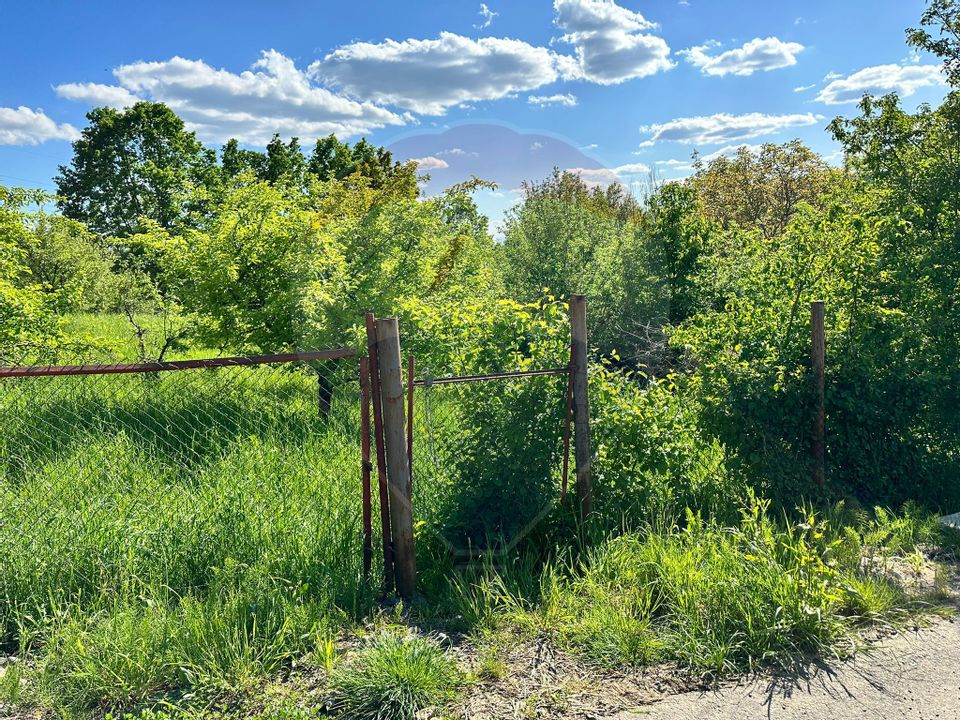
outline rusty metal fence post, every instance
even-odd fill
[[[386,469],[381,388],[380,389],[379,352],[376,319],[373,313],[367,313],[365,317],[369,360],[369,367],[378,473],[379,499],[384,566],[384,592],[390,592],[394,586],[394,563]]]
[[[370,382],[369,357],[360,357],[359,362],[359,368],[361,395],[361,442],[362,464],[362,488],[363,556],[363,566],[365,578],[369,576],[372,564],[372,522],[371,473],[372,469],[371,456],[370,421]]]
[[[823,301],[816,301],[811,303],[811,364],[813,369],[815,392],[815,412],[812,449],[813,459],[813,479],[815,484],[821,487],[825,485],[826,448],[825,441],[825,305]]]
[[[588,390],[587,331],[586,320],[586,299],[584,295],[571,295],[569,302],[571,328],[574,423],[575,466],[576,472],[576,490],[578,509],[581,518],[586,518],[590,513],[592,502],[592,458]]]

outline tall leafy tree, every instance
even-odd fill
[[[186,130],[183,121],[168,107],[160,103],[140,102],[122,111],[104,107],[94,109],[87,114],[88,124],[79,139],[73,143],[73,157],[69,165],[61,166],[55,179],[58,189],[58,205],[65,216],[81,221],[98,235],[124,237],[136,233],[142,226],[142,219],[147,218],[163,228],[174,229],[182,223],[191,209],[187,200],[191,187],[212,185],[216,181],[215,154],[204,148],[193,133]]]
[[[301,150],[298,137],[293,137],[287,144],[281,140],[279,134],[275,134],[266,148],[266,164],[262,178],[269,182],[274,183],[286,182],[298,187],[304,183],[307,163]]]
[[[221,148],[221,165],[223,172],[227,179],[234,178],[245,172],[249,172],[259,177],[266,177],[266,155],[259,151],[241,148],[237,139],[231,139]]]
[[[943,60],[948,82],[955,87],[960,85],[960,4],[955,0],[930,0],[927,8],[921,17],[919,28],[907,29],[907,43],[915,47],[926,50],[938,56]],[[931,32],[930,28],[939,29],[936,33]]]
[[[745,229],[759,229],[768,239],[783,232],[801,203],[819,204],[819,198],[839,180],[838,171],[830,168],[819,155],[796,140],[782,145],[764,144],[756,153],[742,146],[733,157],[719,156],[706,165],[700,164],[692,181],[696,189],[706,217],[726,229],[735,225]]]

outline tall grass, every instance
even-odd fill
[[[755,669],[769,664],[786,665],[813,654],[831,655],[841,651],[861,623],[886,620],[907,602],[902,590],[887,577],[860,564],[861,534],[846,534],[810,513],[801,522],[774,521],[766,514],[766,503],[758,502],[744,510],[740,523],[734,528],[689,513],[682,527],[652,528],[615,537],[589,551],[584,560],[559,562],[534,575],[518,567],[488,572],[458,586],[459,611],[482,628],[515,627],[549,635],[562,645],[602,665],[637,665],[670,661],[691,670],[725,673]]]
[[[238,368],[226,370],[96,378],[32,379],[3,383],[0,410],[9,422],[0,449],[0,643],[36,660],[32,689],[44,703],[73,708],[128,707],[179,689],[240,688],[310,649],[334,622],[362,617],[372,602],[372,590],[362,576],[357,402],[352,384],[336,392],[330,417],[321,416],[316,401],[316,377],[302,370]]]

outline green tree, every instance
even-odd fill
[[[246,174],[230,187],[216,210],[201,227],[174,234],[155,224],[136,239],[160,269],[160,282],[194,319],[199,337],[212,346],[241,351],[274,351],[354,341],[352,330],[365,311],[391,313],[403,296],[453,296],[481,292],[492,283],[488,270],[493,248],[490,236],[474,232],[486,223],[470,217],[470,209],[459,199],[457,213],[449,214],[452,201],[447,195],[424,202],[407,197],[403,184],[373,189],[368,179],[356,173],[343,180],[310,183],[306,192],[285,184],[272,184]]]
[[[73,157],[69,165],[61,166],[55,181],[58,188],[58,205],[65,216],[82,222],[100,236],[128,237],[143,227],[141,220],[145,218],[164,228],[173,229],[183,224],[193,207],[189,199],[201,199],[190,188],[214,186],[217,178],[213,152],[204,148],[174,112],[161,103],[140,102],[122,111],[109,108],[96,108],[87,114],[88,124],[77,141],[73,142]]]
[[[23,262],[30,273],[31,281],[43,288],[46,293],[62,295],[71,309],[96,310],[105,308],[112,302],[116,278],[112,271],[113,253],[80,222],[58,215],[52,215],[41,211],[34,214],[25,221],[26,231],[19,236],[18,241]]]
[[[817,205],[824,194],[839,181],[839,173],[828,166],[819,155],[796,140],[782,145],[765,144],[756,152],[742,146],[733,157],[720,156],[712,160],[705,166],[697,161],[697,171],[691,180],[696,189],[705,218],[725,229],[735,226],[747,229],[759,229],[768,237],[773,237],[783,232],[801,203]]]
[[[237,139],[229,139],[221,149],[221,166],[226,179],[232,179],[246,172],[250,172],[261,178],[266,176],[266,154],[257,151],[241,148]]]
[[[541,183],[524,183],[524,199],[506,217],[502,250],[505,285],[513,297],[522,301],[540,300],[546,290],[563,299],[576,292],[590,296],[590,329],[592,340],[604,353],[618,350],[623,357],[636,361],[649,354],[650,344],[663,344],[659,329],[663,321],[665,299],[658,278],[654,277],[647,246],[649,238],[643,230],[643,211],[635,199],[621,186],[615,184],[605,188],[590,188],[577,174],[555,170],[551,177]]]
[[[42,192],[0,186],[0,363],[10,365],[48,359],[63,341],[59,320],[60,311],[68,304],[67,292],[58,288],[46,288],[33,277],[25,257],[24,247],[30,244],[30,217],[25,208],[30,205],[38,205],[44,202],[46,197]]]
[[[300,186],[304,183],[307,164],[306,160],[302,153],[298,138],[294,137],[287,143],[283,143],[277,133],[266,146],[266,164],[262,178],[272,183],[286,182],[294,186]]]
[[[929,5],[921,17],[919,28],[911,28],[907,30],[907,41],[909,45],[926,50],[940,57],[943,61],[948,81],[955,88],[960,82],[960,5],[954,0],[929,0]],[[926,28],[940,28],[936,36]]]

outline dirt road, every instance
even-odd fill
[[[715,691],[686,693],[667,697],[653,704],[616,714],[617,720],[748,720],[753,718],[775,720],[960,720],[960,621],[940,621],[928,628],[891,637],[849,661],[809,667],[802,677],[749,679],[722,686]]]

